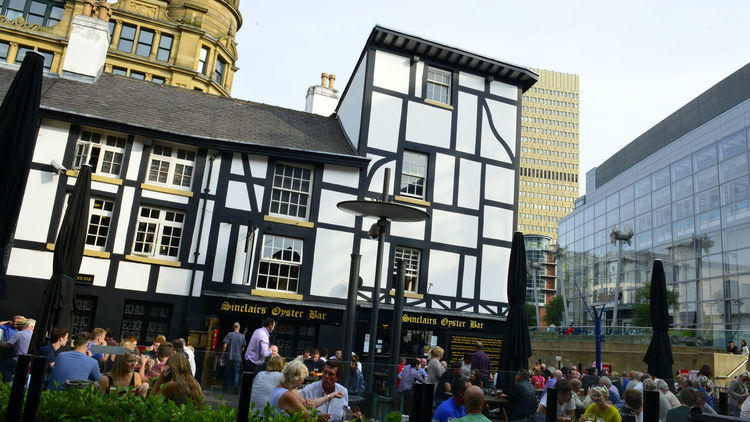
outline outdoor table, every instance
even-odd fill
[[[490,395],[485,395],[485,400],[490,410],[499,409],[498,413],[501,421],[507,421],[507,415],[505,411],[505,407],[510,403],[507,397],[499,397],[495,394]]]

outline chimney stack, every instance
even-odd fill
[[[92,82],[101,74],[110,42],[108,21],[111,15],[111,9],[107,1],[100,1],[97,16],[94,17],[93,0],[85,0],[83,13],[73,17],[67,49],[63,61],[62,76],[68,78],[88,81]]]
[[[305,107],[305,111],[309,113],[317,114],[328,117],[334,112],[339,100],[338,92],[334,88],[336,76],[333,74],[321,73],[321,74],[321,83],[317,86],[310,86],[307,91]]]

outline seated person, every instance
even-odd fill
[[[155,382],[151,394],[155,395],[159,394],[179,405],[191,403],[197,406],[201,405],[203,396],[201,388],[199,384],[191,374],[191,369],[187,358],[184,354],[178,353],[174,353],[167,361],[160,375]]]
[[[569,380],[562,379],[555,383],[555,388],[557,388],[557,418],[569,417],[572,421],[575,414],[576,405],[572,393],[572,387]],[[545,394],[540,400],[537,411],[546,414],[547,408],[547,395]]]
[[[174,349],[173,345],[169,342],[164,341],[159,343],[159,345],[156,350],[156,355],[155,361],[146,374],[146,380],[152,380],[158,377],[166,364],[168,358],[174,354]]]
[[[461,418],[466,415],[464,404],[464,395],[467,389],[471,384],[466,380],[461,377],[454,380],[453,384],[451,386],[452,394],[451,398],[444,401],[438,406],[431,420],[441,422],[446,422],[450,419],[457,418]]]
[[[250,402],[255,404],[255,409],[262,412],[274,389],[280,382],[284,365],[284,358],[276,353],[267,359],[264,371],[258,372],[253,379]]]
[[[696,404],[696,393],[690,388],[686,388],[680,393],[679,398],[681,405],[668,411],[666,417],[666,422],[680,422],[687,421],[692,407]]]
[[[317,399],[331,395],[335,393],[341,393],[340,396],[333,397],[326,402],[316,407],[318,411],[322,414],[330,415],[330,420],[335,421],[343,420],[343,411],[345,406],[348,406],[348,393],[347,389],[338,383],[343,374],[344,366],[342,360],[327,360],[324,367],[321,380],[310,384],[304,387],[300,394],[303,399]],[[313,405],[311,401],[308,405]]]
[[[119,387],[123,387],[127,389],[132,388],[136,389],[136,395],[145,396],[148,390],[149,384],[142,379],[140,375],[135,371],[136,363],[138,358],[132,351],[126,351],[124,354],[116,356],[113,368],[99,380],[99,384],[104,393],[108,394],[111,390],[115,390]],[[146,355],[141,355],[142,362],[148,359]]]
[[[583,419],[607,422],[621,422],[622,418],[618,410],[607,401],[609,394],[608,390],[602,386],[590,386],[590,394],[593,402],[584,413]]]
[[[508,420],[512,421],[515,420],[527,419],[530,415],[534,414],[537,408],[537,402],[534,385],[530,382],[528,370],[520,370],[515,377],[515,383],[512,385],[508,394],[508,401],[512,406],[508,414]]]
[[[288,363],[283,370],[282,377],[279,383],[273,391],[269,400],[269,404],[276,407],[275,413],[280,414],[284,413],[289,414],[301,413],[305,418],[310,416],[309,408],[318,408],[323,406],[330,401],[334,399],[340,399],[344,397],[343,391],[337,391],[332,393],[326,394],[322,397],[314,399],[305,399],[299,394],[297,390],[303,383],[308,373],[306,366],[300,362],[295,360]]]
[[[87,355],[87,351],[89,346],[90,334],[84,331],[77,334],[74,346],[74,350],[60,353],[56,357],[54,366],[51,373],[48,388],[54,390],[60,390],[66,381],[85,380],[100,381],[101,375],[97,361]]]
[[[37,352],[36,356],[42,356],[47,358],[47,369],[45,370],[45,374],[49,374],[54,366],[56,356],[63,351],[62,347],[67,344],[69,337],[69,333],[67,329],[62,327],[54,327],[50,334],[50,342],[42,346]]]
[[[312,372],[318,373],[323,370],[324,362],[321,358],[320,352],[317,348],[313,348],[311,354],[311,358],[304,361],[304,363],[309,373]]]
[[[484,392],[481,388],[475,385],[473,385],[465,390],[465,405],[466,415],[458,420],[458,422],[490,422],[490,419],[483,415],[483,411],[485,400]]]
[[[643,422],[643,413],[642,392],[632,389],[624,391],[623,396],[625,406],[620,409],[620,413],[622,417],[628,416],[632,416],[635,418],[635,422]]]

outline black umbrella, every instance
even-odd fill
[[[524,306],[526,302],[526,255],[523,234],[515,231],[511,248],[508,272],[507,288],[509,308],[505,324],[503,329],[500,365],[501,376],[499,378],[501,387],[504,391],[508,391],[513,383],[517,370],[528,369],[528,361],[532,352]]]
[[[77,180],[69,199],[67,208],[56,241],[53,262],[53,274],[44,292],[36,326],[29,349],[30,352],[35,351],[42,345],[48,332],[57,325],[71,330],[73,312],[75,305],[74,289],[75,285],[75,278],[78,273],[83,256],[88,224],[91,183],[91,168],[87,165],[83,165],[80,170]]]
[[[655,260],[653,266],[650,290],[650,315],[653,332],[651,341],[643,361],[648,364],[648,373],[655,377],[667,380],[673,377],[672,371],[673,359],[672,350],[668,334],[669,321],[666,284],[662,260]]]
[[[14,230],[20,208],[37,136],[39,117],[39,108],[44,58],[39,54],[31,52],[25,56],[22,64],[4,98],[0,110],[0,144],[3,152],[0,156],[0,196],[3,204],[0,208],[0,299],[5,295],[5,270],[4,265],[5,249]]]

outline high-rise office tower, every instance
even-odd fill
[[[558,220],[572,211],[578,194],[579,136],[579,75],[534,69],[539,75],[539,81],[522,96],[522,104],[520,170],[519,175],[518,224],[517,228],[527,234],[539,234],[548,236],[556,243]]]

